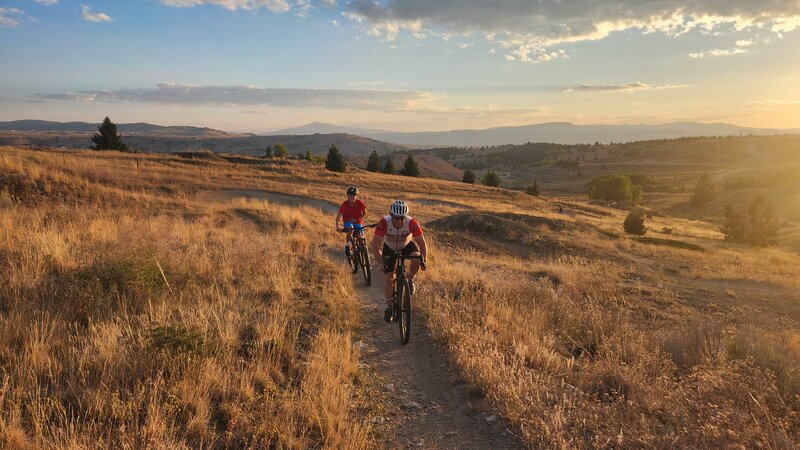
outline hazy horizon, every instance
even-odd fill
[[[79,3],[61,0],[10,0],[0,6],[0,57],[11,63],[0,74],[0,121],[27,119],[98,122],[107,114],[117,123],[141,122],[208,127],[233,132],[265,133],[316,122],[402,132],[477,129],[565,121],[581,125],[657,124],[673,122],[725,123],[749,128],[800,128],[800,59],[792,56],[800,46],[800,4],[784,0],[767,5],[674,1],[655,5],[629,1],[579,4],[557,2],[435,3],[399,0],[385,2],[320,0],[175,0]]]

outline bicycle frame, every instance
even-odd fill
[[[409,342],[410,336],[411,312],[411,296],[408,281],[406,275],[405,260],[419,259],[424,266],[425,262],[421,255],[404,255],[398,252],[388,255],[384,254],[384,258],[397,257],[397,262],[394,272],[395,276],[393,282],[393,309],[392,313],[393,319],[398,321],[401,342],[404,346]]]
[[[354,274],[358,272],[360,266],[365,278],[365,283],[368,287],[371,283],[371,270],[368,249],[364,229],[374,227],[377,223],[368,225],[354,224],[354,228],[349,228],[338,231],[347,233],[352,229],[352,234],[348,242],[351,250],[348,259],[352,273]]]

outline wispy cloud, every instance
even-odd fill
[[[561,92],[625,92],[627,93],[646,90],[660,90],[690,87],[692,86],[687,84],[673,85],[657,85],[638,82],[633,83],[613,85],[589,85],[585,84],[573,86],[566,86],[561,88]]]
[[[21,17],[25,12],[16,8],[0,7],[0,27],[15,27],[21,24]]]
[[[33,0],[37,3],[45,5],[53,5],[58,3],[58,0]]]
[[[306,11],[311,7],[310,3],[306,0],[295,0],[291,3],[286,0],[161,0],[162,4],[172,7],[191,7],[203,5],[215,5],[231,11],[240,10],[252,11],[264,8],[274,13],[283,13],[291,11],[294,5],[295,10]]]
[[[99,12],[101,13],[92,13],[91,8],[87,5],[81,5],[82,15],[82,19],[92,22],[109,22],[113,20],[110,16],[105,13]]]
[[[554,59],[552,49],[563,44],[604,39],[612,33],[625,30],[638,30],[644,33],[658,32],[673,36],[695,30],[716,34],[753,29],[764,30],[779,34],[800,28],[800,4],[795,0],[775,0],[768,3],[745,0],[720,1],[716,0],[668,0],[656,2],[644,2],[637,0],[559,1],[498,0],[491,2],[480,0],[441,1],[419,0],[395,0],[380,3],[373,0],[354,0],[347,5],[346,15],[372,35],[388,41],[395,39],[402,30],[410,33],[449,33],[462,35],[475,33],[505,45],[509,51],[504,54],[507,60],[538,62]]]
[[[168,104],[189,106],[212,105],[266,105],[282,107],[318,107],[334,109],[377,110],[405,110],[428,104],[434,96],[426,92],[361,89],[320,89],[298,88],[265,88],[248,85],[230,86],[201,86],[171,83],[160,83],[153,89],[136,89],[102,90],[41,94],[34,95],[31,101],[61,101],[114,102],[121,101]]]
[[[707,57],[713,57],[728,56],[745,53],[748,51],[740,47],[732,49],[716,49],[705,51],[690,53],[688,57],[695,59],[701,59]]]

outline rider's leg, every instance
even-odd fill
[[[353,248],[353,229],[348,227],[347,232],[347,242],[344,244],[347,245],[348,250]]]
[[[394,273],[385,273],[384,286],[384,298],[386,307],[384,311],[384,320],[388,322],[392,321],[393,314],[393,310],[392,306],[393,302],[393,297],[392,286],[394,277]]]
[[[387,302],[391,302],[393,298],[393,283],[395,276],[394,272],[389,273],[385,274],[383,293],[384,291],[384,298]]]

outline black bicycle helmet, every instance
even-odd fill
[[[358,188],[355,186],[349,186],[347,190],[347,195],[358,195]]]

